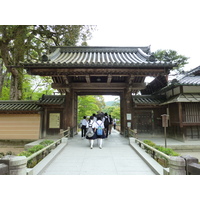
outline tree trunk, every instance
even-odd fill
[[[4,80],[3,67],[0,62],[0,98],[2,98],[2,92]]]
[[[19,66],[20,62],[24,62],[25,46],[26,31],[27,32],[26,26],[18,26],[18,27],[16,31],[16,38],[14,42],[14,62],[16,66]],[[13,100],[22,100],[23,98],[23,91],[22,93],[23,87],[23,68],[16,68],[11,70],[12,75],[11,80],[10,95],[10,99]]]
[[[13,100],[22,100],[23,98],[22,94],[22,90],[23,86],[22,87],[23,81],[23,68],[19,68],[18,70],[14,69],[12,73],[11,81],[10,94],[10,99]]]

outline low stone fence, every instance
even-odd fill
[[[134,149],[143,159],[152,169],[156,174],[163,175],[200,175],[200,164],[198,164],[198,159],[190,156],[169,156],[148,145],[137,139],[132,137],[130,137],[129,140],[130,140],[130,144]],[[166,168],[163,167],[152,158],[150,154],[149,156],[144,150],[144,147],[151,149],[154,153],[152,154],[159,154],[163,157],[168,160],[168,167]]]
[[[26,175],[27,167],[26,169],[27,159],[25,156],[20,156],[6,155],[8,156],[4,156],[0,161],[0,175]]]
[[[56,155],[58,153],[64,148],[67,143],[68,138],[66,137],[69,137],[69,133],[62,138],[56,141],[48,146],[37,152],[28,157],[22,156],[7,155],[0,159],[0,175],[34,175],[39,174],[39,173]],[[45,156],[34,168],[27,168],[27,162],[32,159],[40,155],[42,155],[41,154]],[[52,154],[51,155],[51,151],[48,150],[52,148],[52,146],[53,146],[57,147],[52,151]],[[48,154],[47,154],[43,152],[48,151]],[[68,131],[70,130],[69,128]]]

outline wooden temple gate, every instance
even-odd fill
[[[61,129],[67,129],[67,127],[77,127],[77,99],[78,95],[120,95],[121,119],[121,131],[123,134],[127,126],[135,128],[133,113],[133,102],[132,95],[136,94],[146,86],[144,81],[147,76],[157,77],[159,75],[165,75],[167,79],[168,71],[173,68],[175,64],[164,62],[160,62],[156,61],[154,56],[150,53],[150,47],[51,47],[49,55],[43,55],[40,61],[36,62],[26,62],[17,67],[24,67],[30,75],[51,76],[53,80],[52,88],[57,89],[61,95],[65,95],[65,105],[63,109],[62,125]]]

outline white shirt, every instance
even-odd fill
[[[90,123],[87,124],[87,128],[90,126],[88,125],[92,125],[92,128],[95,128],[95,123],[92,119],[90,122]]]
[[[102,128],[106,128],[104,126],[104,123],[100,120],[99,120],[95,123],[94,124],[94,128],[98,128],[100,125]]]
[[[88,123],[86,119],[83,119],[81,122],[83,126],[87,126]]]

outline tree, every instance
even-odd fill
[[[22,67],[11,69],[13,70],[8,71],[7,66],[20,66],[20,63],[26,60],[38,60],[46,50],[51,46],[61,46],[65,45],[68,46],[83,45],[87,45],[86,40],[91,38],[91,33],[94,29],[94,26],[76,25],[15,25],[0,25],[0,76],[4,81],[4,77],[9,73],[11,74],[10,91],[10,99],[17,100],[24,99],[23,94],[23,87],[24,71]],[[3,82],[0,82],[0,90],[2,87]],[[5,71],[2,71],[4,66]],[[1,96],[1,90],[0,93]]]
[[[84,116],[91,116],[94,114],[92,113],[97,113],[97,111],[99,111],[98,103],[98,99],[94,96],[90,95],[85,95],[87,96],[78,96],[78,121],[80,121],[83,117]]]
[[[188,62],[189,57],[184,56],[177,53],[176,51],[172,50],[157,50],[154,54],[155,58],[160,61],[169,62],[174,62],[178,64],[178,67],[175,69],[173,70],[178,70],[180,72],[182,71],[184,66],[189,63]]]

